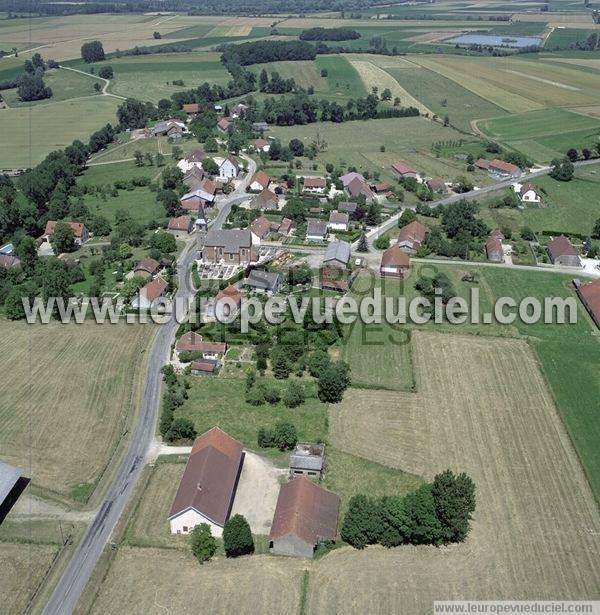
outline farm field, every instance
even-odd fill
[[[191,553],[174,550],[156,549],[121,548],[111,568],[92,609],[92,614],[105,615],[122,613],[123,604],[128,604],[128,613],[143,615],[167,608],[182,615],[196,613],[200,610],[217,615],[235,613],[250,615],[259,612],[284,613],[296,613],[299,607],[303,571],[307,562],[291,558],[276,558],[266,555],[258,555],[228,560],[221,558],[201,567]]]
[[[482,97],[475,94],[457,83],[413,62],[395,58],[384,58],[380,64],[402,87],[439,117],[449,116],[451,124],[464,131],[472,132],[471,121],[476,119],[501,116],[507,114],[505,110]]]
[[[205,81],[214,84],[225,84],[232,78],[221,63],[219,53],[195,52],[191,53],[162,54],[134,57],[112,58],[103,64],[113,66],[114,76],[109,87],[109,91],[117,95],[136,98],[140,100],[150,101],[156,104],[160,99],[169,98],[173,93],[199,86]],[[182,80],[185,85],[174,85],[173,81]],[[100,64],[95,68],[99,71]]]
[[[37,588],[43,580],[45,575],[51,566],[59,546],[47,544],[31,544],[0,542],[0,593],[2,597],[2,612],[6,615],[20,615],[25,611]]]
[[[11,374],[10,381],[5,378],[0,388],[0,447],[6,462],[25,468],[34,486],[63,498],[87,501],[129,423],[138,393],[138,379],[143,372],[143,353],[152,334],[152,328],[142,326],[96,325],[92,322],[68,327],[56,323],[45,325],[31,325],[3,321],[0,325],[5,346],[1,361],[4,371]]]
[[[596,104],[600,93],[600,74],[595,75],[571,65],[562,66],[533,60],[510,57],[497,58],[435,57],[414,55],[409,57],[417,63],[454,81],[482,97],[512,113],[520,113],[546,107],[588,105]]]
[[[373,597],[373,582],[385,588],[386,612],[397,612],[403,602],[403,592],[390,591],[390,587],[410,588],[414,599],[413,612],[424,612],[435,597],[460,598],[467,592],[471,598],[550,598],[554,596],[598,597],[597,587],[600,521],[595,500],[559,418],[534,357],[527,345],[520,340],[498,340],[421,332],[414,335],[414,356],[418,386],[416,393],[353,390],[340,405],[330,408],[331,441],[335,447],[356,452],[379,462],[428,477],[448,466],[469,472],[477,486],[478,508],[470,537],[465,544],[452,547],[443,554],[431,547],[392,550],[368,549],[362,554],[341,550],[324,558],[314,570],[314,583],[309,584],[309,613],[353,610],[364,613]],[[346,562],[351,568],[347,574],[339,575]],[[352,585],[340,582],[340,578],[352,579]],[[578,531],[581,526],[592,529],[587,532]]]
[[[2,96],[9,107],[28,107],[42,105],[77,98],[95,96],[100,96],[94,89],[94,83],[98,82],[103,85],[103,81],[97,80],[92,76],[87,76],[67,70],[59,69],[54,69],[46,72],[44,79],[45,84],[52,89],[53,95],[50,99],[28,102],[23,102],[18,99],[17,90],[6,90],[2,92]]]
[[[479,215],[491,226],[496,227],[509,226],[515,231],[527,225],[536,232],[547,231],[561,232],[566,234],[575,233],[586,236],[590,234],[594,223],[600,216],[600,208],[596,196],[600,190],[600,177],[591,168],[578,168],[573,181],[566,183],[557,181],[547,176],[538,178],[534,182],[536,187],[543,191],[543,207],[527,207],[523,210],[511,209],[487,209],[482,207]]]
[[[593,148],[600,138],[600,120],[583,114],[557,108],[502,117],[478,122],[478,127],[487,135],[517,150],[539,162],[547,162],[556,157],[562,157],[570,147],[578,148],[585,147]]]
[[[465,144],[471,140],[476,141],[474,137],[466,137],[453,129],[423,118],[411,117],[397,119],[385,119],[345,122],[341,124],[319,123],[304,126],[282,127],[273,127],[270,133],[285,143],[294,138],[302,140],[305,144],[309,143],[319,134],[327,143],[327,149],[318,155],[317,160],[322,163],[330,162],[343,168],[354,166],[360,171],[380,171],[382,177],[389,181],[395,181],[389,166],[399,158],[427,176],[453,177],[464,174],[466,166],[458,161],[436,157],[431,151],[432,145],[437,142],[462,139]],[[486,174],[475,173],[471,176],[478,185],[487,185],[490,181]],[[362,135],[358,143],[356,137],[357,133]],[[381,152],[382,145],[386,151]]]
[[[113,97],[98,96],[94,97],[39,105],[35,109],[23,108],[0,110],[0,133],[4,136],[0,145],[0,169],[25,168],[36,165],[50,152],[67,146],[75,139],[87,140],[91,134],[109,122],[114,122],[119,101]],[[52,123],[48,122],[48,117],[52,117]]]

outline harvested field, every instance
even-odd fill
[[[442,551],[425,547],[396,550],[369,549],[363,554],[340,552],[327,557],[310,586],[309,612],[364,612],[372,602],[375,578],[380,588],[381,613],[399,612],[406,601],[405,589],[412,595],[411,612],[424,613],[435,598],[507,599],[512,598],[600,598],[600,522],[597,506],[533,355],[526,343],[516,340],[495,340],[417,332],[412,345],[418,384],[417,394],[364,391],[352,391],[341,405],[330,408],[331,445],[428,478],[447,467],[468,472],[477,484],[478,509],[468,542]],[[350,568],[343,578],[352,579],[352,588],[341,582],[339,572],[347,562]]]
[[[19,615],[23,613],[49,568],[58,549],[56,545],[28,544],[17,544],[0,542],[0,596],[2,596],[2,615]]]
[[[380,92],[389,87],[392,94],[392,99],[399,96],[402,106],[406,107],[411,106],[417,107],[422,114],[428,113],[434,115],[425,105],[415,98],[407,91],[388,73],[375,64],[376,60],[372,61],[355,59],[350,60],[352,65],[357,71],[361,78],[367,91],[370,92],[372,87],[377,86]]]
[[[138,379],[144,372],[144,352],[154,330],[150,327],[127,325],[100,325],[90,322],[80,325],[31,325],[3,321],[0,327],[5,348],[0,361],[1,372],[12,375],[0,383],[0,448],[4,461],[24,468],[34,485],[64,496],[85,500],[94,488],[121,436],[126,431],[137,396]]]
[[[229,615],[233,613],[252,615],[259,613],[297,613],[299,609],[302,572],[307,563],[301,560],[260,555],[230,559],[220,558],[201,566],[189,552],[158,549],[121,548],[111,568],[92,609],[92,614],[121,615],[125,604],[129,614],[151,615],[168,612],[180,615],[204,613]]]

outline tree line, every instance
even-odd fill
[[[360,33],[353,29],[344,27],[332,28],[315,27],[315,28],[306,29],[302,31],[299,37],[300,40],[309,41],[334,41],[355,40],[361,37]]]
[[[350,501],[340,531],[342,539],[357,549],[373,544],[380,544],[386,547],[394,547],[406,544],[425,544],[440,545],[464,541],[470,530],[470,522],[476,506],[475,486],[471,478],[464,473],[456,475],[449,469],[435,476],[433,483],[426,483],[416,490],[403,496],[395,495],[377,499],[361,494],[353,496]]]

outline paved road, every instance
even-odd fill
[[[159,326],[149,352],[147,374],[138,419],[127,451],[96,515],[87,530],[43,611],[43,615],[63,615],[72,613],[83,591],[110,536],[132,495],[153,440],[160,403],[161,379],[160,369],[168,361],[168,355],[178,324],[173,318],[168,323]],[[190,280],[190,269],[197,252],[196,237],[192,236],[178,259],[178,289],[176,296],[186,300],[194,295]],[[247,176],[219,207],[219,212],[211,223],[211,228],[220,228],[228,215],[232,204],[248,198],[244,190],[256,169],[256,164],[249,158],[242,156],[248,164]]]
[[[484,194],[491,193],[503,188],[512,186],[517,181],[521,183],[549,174],[552,168],[546,168],[541,170],[526,174],[521,177],[517,180],[512,179],[501,181],[492,185],[476,190],[461,194],[455,194],[427,204],[435,207],[452,203],[457,202],[463,199],[469,199],[476,198]],[[402,212],[400,212],[392,216],[380,225],[367,232],[366,236],[369,244],[380,235],[396,227],[399,218]],[[600,163],[600,159],[592,159],[594,160],[580,161],[575,163],[576,167],[588,166]],[[353,245],[354,250],[359,245],[357,240]]]

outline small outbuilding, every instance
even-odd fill
[[[340,502],[340,497],[336,494],[319,486],[304,476],[298,476],[282,486],[280,490],[269,538],[271,554],[283,555],[312,558],[316,547],[323,542],[336,540],[337,534],[337,527]]]
[[[279,272],[262,270],[258,269],[253,269],[244,281],[244,285],[257,292],[261,293],[274,294],[280,289],[282,282],[282,277]]]
[[[293,451],[290,455],[289,461],[290,473],[291,476],[300,475],[317,478],[321,478],[324,466],[324,458],[325,444],[298,443]]]
[[[31,480],[23,476],[23,471],[19,468],[0,461],[0,524],[1,524]]]

